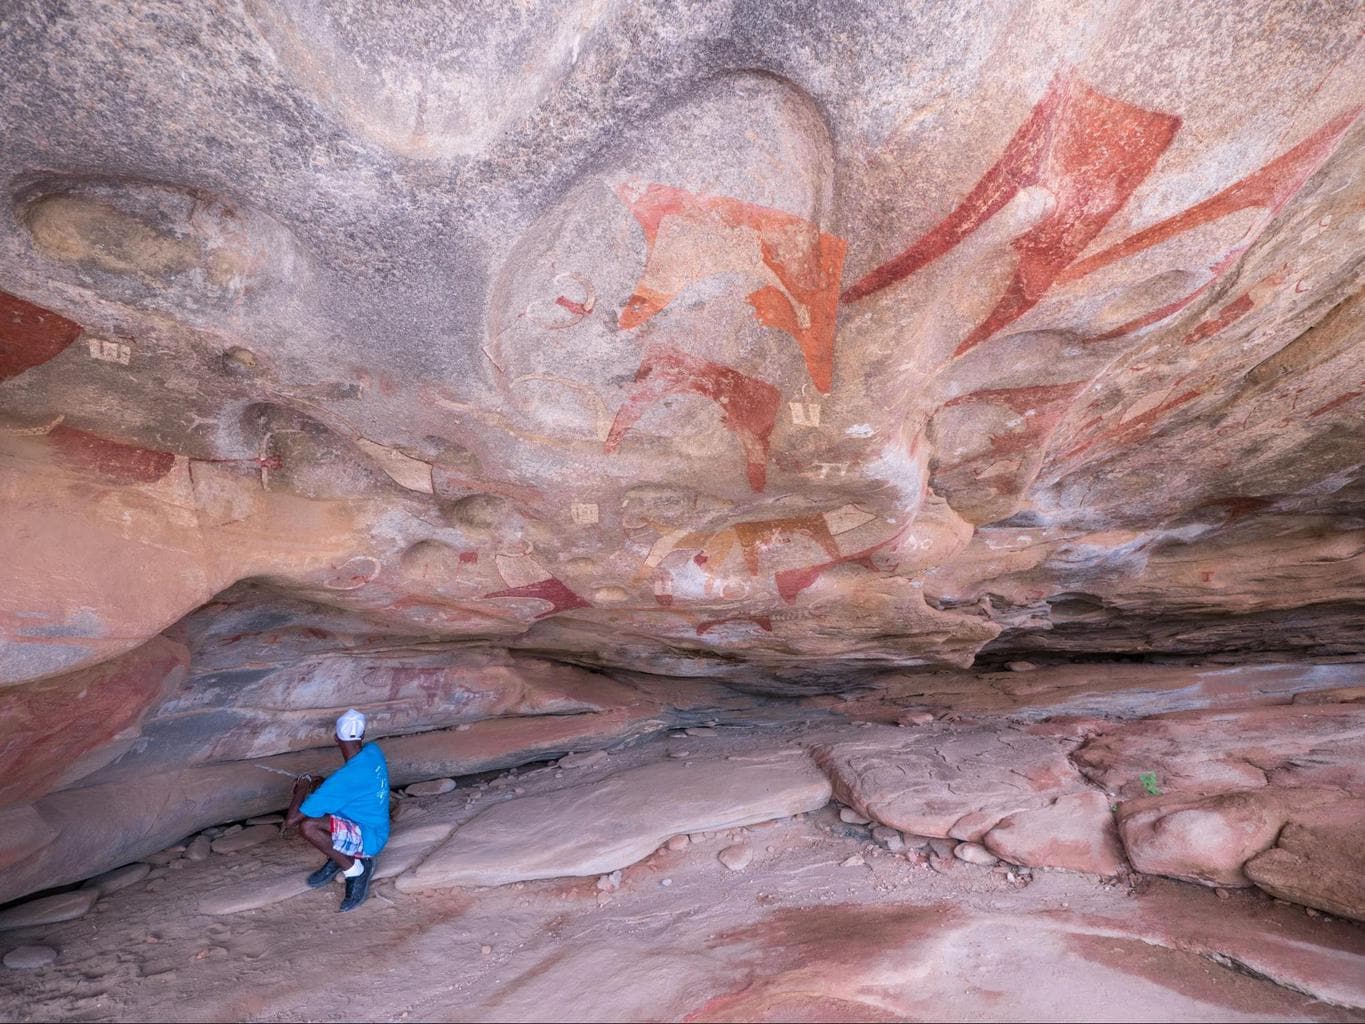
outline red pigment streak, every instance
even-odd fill
[[[1088,384],[1085,379],[1065,383],[993,389],[982,389],[959,396],[944,403],[944,407],[952,407],[980,402],[1005,405],[1020,415],[1038,406],[1072,399]]]
[[[109,483],[125,485],[153,483],[166,475],[172,467],[176,457],[174,453],[147,449],[110,440],[61,424],[47,435],[47,439],[54,448],[59,460],[70,468],[89,474]]]
[[[1308,418],[1312,418],[1326,413],[1364,395],[1365,395],[1365,390],[1358,390],[1346,393],[1314,410],[1310,413]]]
[[[826,562],[806,567],[781,571],[775,574],[774,581],[779,594],[786,603],[791,604],[801,592],[815,583],[824,572],[839,565],[856,564],[874,572],[879,571],[873,560],[873,556],[883,549],[899,541],[908,528],[908,524],[891,536],[861,551]]]
[[[754,625],[766,632],[772,633],[772,624],[770,616],[738,616],[733,617],[703,621],[696,626],[696,635],[701,636],[712,629],[730,623],[745,623]]]
[[[1056,200],[1051,211],[1011,243],[1019,259],[1012,279],[995,308],[959,345],[953,357],[961,356],[1031,309],[1147,177],[1170,144],[1182,120],[1177,116],[1144,109],[1099,93],[1068,72],[1058,75],[995,163],[951,213],[892,260],[872,270],[843,294],[844,301],[856,301],[906,278],[952,249],[1008,204],[1022,189],[1042,185]]]
[[[1200,505],[1199,509],[1226,510],[1226,522],[1230,523],[1251,513],[1267,507],[1272,503],[1267,499],[1249,496],[1236,496],[1207,502]]]
[[[463,564],[470,564],[477,563],[479,558],[479,553],[475,550],[467,550],[459,552],[459,562]]]
[[[1088,344],[1116,338],[1159,322],[1185,308],[1219,279],[1241,256],[1247,250],[1248,244],[1235,247],[1209,268],[1209,279],[1189,293],[1149,312],[1141,315],[1102,334],[1084,339],[1083,343]]]
[[[1213,336],[1217,334],[1254,308],[1255,304],[1248,291],[1218,311],[1216,315],[1198,324],[1183,340],[1184,345],[1189,346]]]
[[[1203,393],[1197,390],[1190,390],[1138,416],[1131,420],[1081,443],[1063,454],[1062,458],[1069,458],[1083,453],[1095,444],[1103,440],[1115,440],[1124,443],[1136,440],[1148,434],[1160,416],[1192,400]]]
[[[819,230],[812,222],[792,214],[722,196],[702,196],[671,186],[654,183],[642,189],[623,184],[617,191],[644,231],[647,249],[645,268],[619,319],[620,326],[628,330],[646,322],[674,300],[678,292],[654,287],[651,282],[691,281],[735,269],[748,269],[761,274],[761,267],[743,268],[743,252],[753,244],[748,236],[756,234],[762,263],[782,285],[767,284],[746,296],[760,324],[787,332],[796,341],[816,389],[827,394],[831,388],[839,287],[846,246],[845,240]],[[691,267],[691,251],[669,244],[669,233],[659,245],[659,231],[669,218],[705,228],[717,234],[735,236],[736,266]]]
[[[572,300],[564,296],[558,296],[555,300],[556,304],[564,308],[570,312],[580,317],[587,316],[590,311],[584,304]]]
[[[568,610],[592,607],[591,604],[572,591],[561,581],[553,577],[548,577],[542,580],[522,586],[483,595],[485,599],[498,598],[532,598],[548,602],[551,606],[550,610],[534,617],[538,620]]]
[[[82,330],[81,325],[11,294],[0,291],[0,381],[8,380],[57,356],[78,337]]]
[[[1111,263],[1161,243],[1187,231],[1249,208],[1260,207],[1268,211],[1266,222],[1281,210],[1333,153],[1344,135],[1365,107],[1357,106],[1345,112],[1260,169],[1211,197],[1071,266],[1061,277],[1061,281],[1073,281]]]
[[[699,359],[671,348],[658,348],[646,354],[637,373],[631,395],[617,413],[605,443],[605,453],[612,454],[617,450],[625,434],[641,417],[649,406],[671,394],[688,391],[706,398],[720,406],[724,426],[735,435],[744,449],[750,486],[756,493],[764,490],[770,435],[775,425],[780,401],[780,391],[771,385],[719,364]]]
[[[1036,449],[1055,429],[1070,407],[1070,403],[1087,385],[1088,381],[1081,380],[1058,384],[996,389],[984,389],[959,396],[944,404],[943,408],[981,403],[1004,405],[1020,415],[1035,409],[1035,415],[1027,420],[1025,429],[1015,432],[991,435],[989,458]],[[967,464],[978,461],[979,457],[967,460]]]
[[[657,604],[664,607],[671,607],[674,603],[675,598],[671,595],[656,593],[655,598]]]

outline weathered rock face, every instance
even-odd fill
[[[1354,5],[1192,2],[1175,13],[1055,2],[934,8],[758,3],[452,5],[385,0],[196,2],[72,9],[23,1],[0,13],[0,795],[0,899],[98,872],[214,820],[278,808],[286,771],[329,764],[319,736],[344,706],[362,706],[394,744],[397,779],[411,781],[594,747],[777,695],[875,683],[972,713],[1141,715],[1209,706],[1219,689],[1234,718],[1156,719],[1084,739],[1014,723],[944,734],[968,769],[926,769],[930,790],[966,774],[964,799],[897,791],[890,823],[1067,865],[1116,866],[1112,828],[1093,786],[1128,801],[1150,770],[1183,802],[1249,789],[1361,791],[1359,702],[1246,711],[1325,684],[1300,667],[1184,671],[1183,658],[1317,662],[1310,671],[1350,676],[1365,605],[1365,262],[1365,55]],[[1280,875],[1316,822],[1239,847],[1226,868],[1171,871],[1200,878]],[[1167,657],[1171,672],[1094,686],[1057,662],[1099,655]],[[895,771],[852,743],[821,753],[837,777]],[[1027,657],[1043,667],[1036,685],[958,671]],[[1125,816],[1124,839],[1194,811],[1184,805]],[[1013,752],[1028,763],[1023,777],[985,778]],[[1042,849],[1049,828],[1080,845]]]

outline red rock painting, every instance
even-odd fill
[[[590,603],[571,590],[561,581],[553,576],[528,584],[483,595],[484,599],[495,598],[532,598],[550,603],[551,608],[533,618],[539,620],[568,610],[593,607]]]
[[[1365,108],[1357,106],[1343,113],[1255,172],[1229,186],[1211,197],[1131,236],[1116,244],[1072,265],[1059,278],[1063,282],[1076,280],[1104,266],[1161,243],[1195,228],[1247,209],[1261,208],[1266,211],[1262,228],[1277,214],[1334,152],[1345,133]],[[1245,251],[1249,241],[1236,251]]]
[[[667,306],[687,283],[720,273],[744,272],[770,281],[747,296],[760,323],[789,333],[798,344],[816,389],[827,394],[832,386],[836,312],[846,243],[797,215],[723,196],[701,196],[667,184],[623,185],[617,191],[643,229],[647,250],[644,270],[618,321],[625,330],[642,325]]]
[[[54,448],[58,461],[67,467],[110,484],[127,485],[154,483],[166,475],[175,463],[175,453],[149,449],[114,441],[61,424],[47,435],[47,440]]]
[[[1255,304],[1249,292],[1240,296],[1235,300],[1219,310],[1216,315],[1203,321],[1187,334],[1183,340],[1184,345],[1191,345],[1217,334],[1254,308]]]
[[[671,393],[693,393],[715,402],[721,408],[723,424],[738,438],[744,452],[750,486],[756,493],[764,490],[770,437],[776,422],[781,396],[775,387],[728,367],[691,356],[675,349],[660,347],[647,352],[637,373],[630,396],[616,415],[605,443],[605,450],[609,455],[617,450],[626,432],[641,418],[648,407]]]
[[[1265,211],[1257,226],[1247,233],[1239,244],[1221,255],[1209,268],[1209,279],[1190,293],[1087,341],[1101,341],[1120,336],[1161,321],[1186,307],[1231,269],[1275,216],[1325,162],[1362,109],[1358,107],[1343,114],[1258,171],[1238,181],[1216,195],[1067,268],[1058,283],[1074,281],[1099,268],[1166,241],[1182,233],[1246,209],[1260,208]],[[1234,309],[1235,303],[1219,313],[1229,315],[1223,323],[1207,325],[1214,334],[1253,307],[1254,300],[1244,295],[1245,305]],[[1208,335],[1185,339],[1187,345]]]
[[[759,574],[759,556],[763,549],[779,541],[783,534],[805,534],[817,543],[833,558],[841,558],[841,552],[824,516],[819,513],[808,515],[769,520],[752,521],[735,523],[731,528],[740,547],[748,573],[755,576]]]
[[[1166,319],[1188,306],[1200,295],[1214,284],[1237,260],[1245,249],[1239,248],[1225,256],[1209,268],[1209,278],[1190,292],[1156,308],[1127,321],[1103,333],[1084,339],[1084,343],[1100,342],[1123,336]]]
[[[959,345],[953,356],[963,355],[1030,310],[1122,206],[1166,150],[1180,125],[1180,117],[1144,109],[1097,92],[1070,72],[1056,77],[1023,126],[1016,132],[997,161],[950,214],[892,260],[872,270],[844,293],[844,301],[857,301],[910,276],[952,249],[1007,205],[1023,189],[1041,185],[1053,198],[1053,208],[1012,244],[1018,260],[1013,277],[995,308]]]
[[[711,630],[732,623],[751,625],[765,632],[772,633],[772,620],[770,616],[762,615],[746,615],[702,621],[695,628],[696,636],[703,636]]]
[[[81,325],[16,296],[0,291],[0,381],[8,380],[57,356],[81,334]]]
[[[774,581],[779,594],[785,602],[792,603],[801,592],[814,584],[823,573],[838,566],[849,564],[861,566],[873,572],[881,571],[874,561],[875,555],[900,541],[908,528],[908,524],[883,540],[862,550],[821,563],[803,567],[781,571],[775,574]]]
[[[874,269],[843,293],[846,303],[862,299],[908,277],[952,249],[1003,208],[1021,189],[1041,185],[1053,198],[1053,207],[1040,221],[1012,242],[1018,259],[1014,275],[993,311],[956,347],[954,358],[965,354],[1023,315],[1054,285],[1075,281],[1102,267],[1223,217],[1251,208],[1266,210],[1259,227],[1230,252],[1220,254],[1209,268],[1212,279],[1190,293],[1087,341],[1104,341],[1155,323],[1181,310],[1237,262],[1256,236],[1327,160],[1364,107],[1347,110],[1259,170],[1197,204],[1083,260],[1077,258],[1151,172],[1181,124],[1177,116],[1140,108],[1097,92],[1070,73],[1058,76],[994,164],[955,209],[898,256]]]
[[[0,736],[0,806],[18,799],[31,799],[49,789],[80,757],[111,742],[123,730],[137,724],[146,710],[184,680],[189,660],[187,648],[160,636],[136,650],[92,668],[35,683],[0,688],[0,720],[6,724]]]
[[[1308,418],[1313,418],[1327,413],[1365,395],[1365,390],[1355,390],[1343,394],[1311,411]]]
[[[1074,399],[1088,385],[1086,380],[1063,383],[994,389],[983,389],[959,396],[945,403],[941,408],[952,408],[985,403],[1005,406],[1022,417],[1026,417],[1023,430],[991,435],[988,457],[992,459],[1002,455],[1022,454],[1038,450],[1046,441],[1069,410]],[[977,462],[982,456],[978,456],[967,462]]]
[[[1202,391],[1190,389],[1126,422],[1122,422],[1076,445],[1062,455],[1065,460],[1082,454],[1101,441],[1111,441],[1126,444],[1148,436],[1162,417],[1169,412],[1200,396]],[[1096,423],[1093,419],[1087,426]]]

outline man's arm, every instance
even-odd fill
[[[300,806],[309,794],[320,786],[323,780],[310,774],[296,778],[291,793],[291,799],[281,831],[299,825],[305,817],[300,810]]]

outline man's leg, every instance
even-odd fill
[[[355,862],[354,858],[335,849],[332,844],[330,821],[324,818],[304,818],[300,824],[300,833],[304,839],[321,851],[343,871],[349,870]]]

